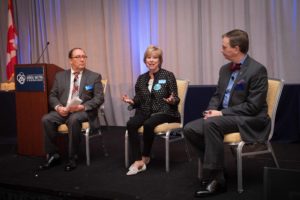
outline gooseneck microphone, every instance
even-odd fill
[[[35,64],[39,63],[39,62],[41,58],[44,54],[45,50],[47,49],[49,44],[51,43],[49,42],[47,42],[46,45],[41,54],[37,60]]]

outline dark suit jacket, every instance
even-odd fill
[[[211,99],[209,103],[208,109],[216,109],[221,110],[224,116],[237,116],[237,122],[241,136],[244,141],[255,142],[253,141],[261,142],[265,141],[268,137],[271,125],[270,119],[267,113],[268,106],[266,102],[266,98],[268,89],[268,77],[266,68],[261,64],[256,61],[249,56],[248,55],[241,68],[240,72],[235,81],[231,91],[228,108],[222,108],[222,103],[225,91],[227,87],[231,74],[230,67],[232,63],[229,63],[221,67],[219,74],[219,78],[216,91]]]
[[[99,128],[100,126],[98,118],[98,108],[104,101],[103,87],[101,83],[101,75],[91,71],[87,69],[85,69],[82,74],[79,90],[79,97],[82,101],[82,103],[85,107],[85,111],[87,112],[91,128]],[[66,106],[70,89],[70,85],[71,69],[59,72],[58,72],[55,77],[54,83],[49,96],[49,102],[50,108],[54,110],[55,106],[60,105]]]

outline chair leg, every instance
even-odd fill
[[[242,168],[242,150],[245,143],[244,142],[240,142],[237,148],[237,180],[238,188],[237,186],[238,193],[242,193],[244,191],[243,189],[243,185]]]
[[[165,162],[166,168],[166,172],[169,172],[170,168],[169,170],[169,150],[170,140],[169,138],[170,132],[168,132],[166,133],[165,142],[165,150],[166,148],[165,152],[166,156],[165,154]]]
[[[86,161],[88,167],[90,164],[90,154],[89,139],[89,133],[90,129],[88,128],[87,127],[85,135],[86,149]]]
[[[271,154],[272,154],[273,160],[277,168],[280,168],[279,164],[276,157],[271,144],[272,143],[268,142],[267,145],[268,148]]]
[[[125,138],[125,146],[124,144],[125,148],[125,167],[128,168],[129,166],[129,151],[128,136],[128,132],[126,129]]]
[[[170,170],[170,141],[171,143],[170,138],[171,131],[168,131],[165,136],[164,139],[165,137],[165,160],[166,172],[169,172]],[[193,160],[191,158],[191,157],[188,146],[187,142],[185,140],[185,151],[187,155],[189,161]],[[182,135],[181,137],[184,139]]]

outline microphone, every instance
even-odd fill
[[[37,60],[35,64],[39,63],[39,62],[45,51],[48,47],[48,46],[50,43],[51,42],[47,42],[46,45],[41,54]]]

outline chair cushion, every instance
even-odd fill
[[[68,128],[66,124],[61,124],[58,128],[58,132],[60,133],[67,134],[68,132]],[[89,123],[87,122],[83,122],[82,125],[82,130],[84,130],[88,128],[89,128]]]
[[[234,133],[229,133],[224,135],[224,142],[227,143],[236,143],[241,141],[241,137],[239,132],[232,132]]]
[[[154,132],[158,135],[166,133],[168,130],[173,129],[181,128],[181,124],[179,123],[164,123],[162,124],[161,124],[155,127]],[[142,134],[144,130],[143,126],[141,126],[138,130],[138,132]]]

